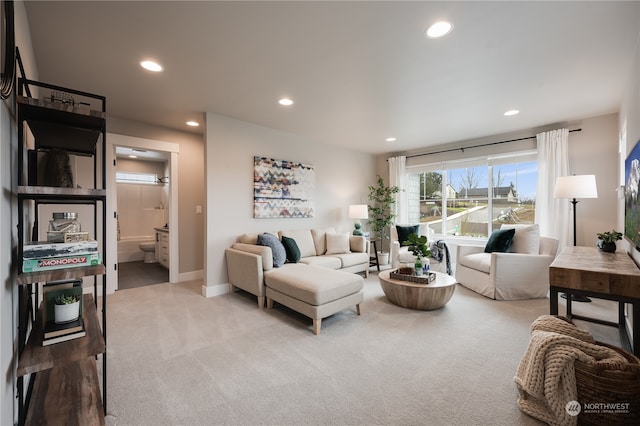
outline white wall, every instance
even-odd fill
[[[0,180],[1,184],[0,205],[0,278],[3,284],[0,293],[0,370],[6,372],[0,382],[0,424],[5,425],[13,424],[14,386],[14,375],[7,372],[14,371],[13,355],[17,341],[14,337],[14,329],[15,309],[17,298],[17,290],[13,280],[13,275],[11,269],[12,247],[16,246],[16,237],[14,215],[11,202],[13,176],[18,172],[13,169],[11,160],[16,157],[15,148],[15,127],[12,122],[12,115],[9,105],[10,101],[2,101],[0,108],[0,139],[3,143],[0,143]],[[3,141],[12,141],[11,145]]]
[[[14,99],[12,94],[10,99],[0,102],[0,168],[0,176],[2,192],[0,196],[0,279],[3,284],[0,293],[0,369],[3,373],[0,382],[0,425],[12,425],[17,419],[15,392],[15,362],[14,355],[17,351],[17,287],[14,282],[11,266],[12,250],[17,246],[16,219],[15,199],[11,194],[15,191],[17,171],[15,166],[17,155],[17,132],[13,107]],[[15,13],[16,43],[20,51],[27,77],[37,80],[38,76],[32,46],[29,27],[23,2],[14,2]]]
[[[577,246],[595,246],[597,239],[597,233],[617,228],[617,217],[618,157],[618,114],[610,114],[603,116],[583,119],[580,124],[582,131],[569,133],[569,165],[571,174],[595,174],[598,193],[598,199],[580,199],[576,208]],[[574,222],[571,217],[570,223]]]
[[[639,31],[634,61],[625,90],[625,96],[622,103],[619,116],[619,124],[620,132],[626,132],[623,136],[626,141],[626,147],[625,152],[620,153],[621,157],[620,160],[624,161],[629,153],[640,139],[640,33]],[[617,207],[618,209],[618,225],[616,229],[624,230],[624,197],[618,199]],[[640,252],[625,239],[620,244],[626,248],[637,264],[640,264]],[[631,309],[627,309],[627,325],[631,331],[633,329],[632,325],[633,317]],[[638,22],[640,22],[640,13],[639,11]]]
[[[151,126],[141,123],[114,117],[107,117],[107,129],[109,133],[124,135],[153,140],[171,142],[179,145],[180,152],[178,156],[179,165],[177,182],[178,188],[179,248],[179,274],[188,276],[194,273],[201,273],[204,268],[204,253],[205,235],[204,214],[196,214],[196,206],[205,206],[204,155],[204,144],[202,135]]]
[[[620,110],[619,119],[619,128],[621,132],[626,130],[626,134],[623,136],[626,141],[625,151],[620,154],[620,165],[624,166],[624,161],[637,142],[640,141],[640,41],[636,49],[636,54],[625,92],[626,96],[623,100]],[[618,229],[624,229],[624,198],[618,199]],[[640,264],[640,254],[625,238],[624,243],[636,262]]]
[[[375,182],[375,158],[371,155],[311,142],[297,135],[286,133],[209,113],[206,117],[205,149],[206,159],[206,224],[206,267],[204,295],[211,296],[226,291],[227,276],[224,250],[232,245],[241,233],[275,230],[333,226],[346,232],[353,228],[353,223],[348,217],[348,205],[353,204],[367,204],[368,186]],[[253,219],[253,157],[256,155],[305,163],[315,166],[316,186],[314,195],[315,217],[307,219]]]

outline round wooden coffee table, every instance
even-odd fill
[[[402,307],[413,309],[426,310],[434,310],[443,307],[451,298],[455,290],[456,284],[456,280],[447,274],[436,272],[436,279],[430,282],[428,285],[393,279],[390,278],[390,270],[379,272],[378,276],[381,286],[387,298],[393,303]]]

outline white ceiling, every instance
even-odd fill
[[[372,153],[401,151],[510,132],[615,112],[619,108],[638,42],[640,17],[639,2],[267,2],[204,2],[168,1],[119,2],[27,2],[26,6],[40,81],[106,95],[108,115],[188,131],[185,121],[195,118],[203,122],[203,112],[210,112],[300,135],[303,142],[323,142]],[[422,35],[429,23],[444,17],[455,23],[453,32],[441,40],[428,40]],[[165,72],[153,75],[137,66],[140,59],[154,58],[165,66]],[[288,109],[277,104],[281,96],[290,96],[296,103]],[[511,118],[502,115],[511,108],[522,112]],[[393,144],[385,141],[389,135],[398,138]]]

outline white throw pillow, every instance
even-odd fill
[[[509,248],[508,252],[530,254],[539,254],[540,242],[539,228],[538,224],[524,225],[518,224],[520,225],[502,225],[500,229],[508,229],[515,228],[515,233],[511,245]]]
[[[303,229],[301,230],[289,230],[280,232],[280,237],[285,236],[294,239],[300,251],[301,258],[316,256],[316,248],[312,236],[310,229]]]
[[[339,254],[350,253],[349,234],[339,234],[327,233],[326,236],[327,249],[326,253],[327,255],[334,254]]]

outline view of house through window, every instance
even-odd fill
[[[467,161],[460,165],[453,163],[419,167],[420,171],[409,171],[407,192],[410,221],[428,222],[432,230],[437,234],[477,237],[486,237],[503,224],[534,223],[537,177],[538,173],[535,154],[527,153],[527,155],[518,155],[495,158],[484,158]]]

